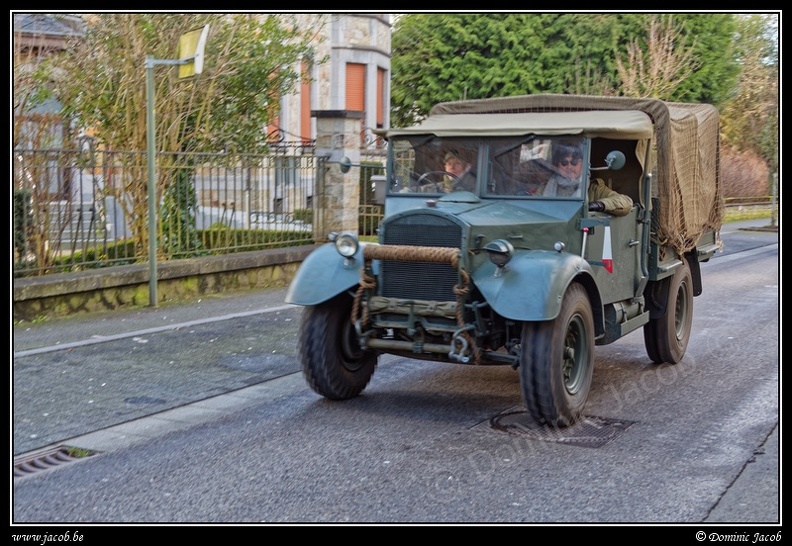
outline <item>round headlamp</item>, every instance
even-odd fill
[[[340,255],[346,258],[350,258],[355,255],[359,247],[358,237],[351,233],[342,233],[335,238],[335,246]]]
[[[487,251],[491,262],[500,268],[504,267],[512,258],[514,253],[514,247],[509,241],[502,239],[498,239],[490,242],[484,246],[484,250]]]

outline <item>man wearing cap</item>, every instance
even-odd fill
[[[444,158],[444,170],[452,176],[447,176],[441,185],[441,189],[446,192],[457,191],[475,191],[476,180],[474,175],[470,171],[472,167],[471,163],[464,160],[456,152],[448,152]]]

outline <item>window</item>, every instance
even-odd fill
[[[385,80],[387,72],[383,68],[378,68],[377,73],[377,94],[376,117],[376,127],[380,128],[384,127],[385,107],[385,87],[386,80]]]
[[[346,66],[346,109],[352,111],[365,111],[365,80],[366,64],[348,63]]]
[[[309,67],[306,63],[302,63],[302,77],[300,91],[300,136],[303,144],[310,144],[312,139],[311,120],[311,85]]]

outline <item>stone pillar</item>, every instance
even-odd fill
[[[346,231],[358,233],[360,189],[359,185],[360,169],[354,166],[345,174],[341,172],[339,163],[343,157],[348,158],[353,165],[360,165],[360,128],[364,113],[357,111],[333,110],[323,110],[310,113],[317,119],[317,131],[315,152],[317,157],[326,159],[318,162],[317,179],[314,197],[314,209],[313,238],[319,243],[326,241],[327,234],[331,231],[341,232]]]

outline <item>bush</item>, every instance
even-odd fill
[[[33,230],[32,199],[30,190],[25,189],[23,190],[14,190],[13,195],[13,218],[14,240],[14,248],[18,256],[24,256],[28,248],[28,242],[33,235]]]
[[[215,223],[210,228],[198,232],[204,248],[216,254],[224,254],[230,252],[241,252],[259,250],[267,248],[280,248],[305,244],[310,244],[314,242],[310,232],[300,234],[287,231],[234,229],[222,223]]]
[[[76,251],[70,256],[56,258],[54,265],[60,272],[65,272],[89,269],[94,269],[120,265],[133,264],[138,261],[135,255],[135,248],[134,241],[125,240]]]
[[[738,197],[751,197],[766,196],[771,194],[769,186],[769,170],[767,165],[761,157],[750,151],[740,152],[732,148],[724,147],[721,151],[721,186],[723,198]]]
[[[46,272],[47,274],[64,273],[110,267],[137,263],[138,261],[135,255],[135,246],[133,241],[127,240],[92,247],[77,251],[69,255],[55,257]],[[14,271],[14,278],[19,278],[38,275],[35,271]],[[36,264],[26,264],[31,266]]]
[[[163,196],[162,217],[163,230],[161,244],[166,255],[174,259],[194,257],[205,254],[195,228],[195,219],[198,205],[195,187],[190,170],[186,168],[181,168],[172,172],[172,179],[168,184]]]
[[[293,215],[294,221],[301,221],[307,224],[312,223],[313,219],[313,211],[310,209],[295,209]]]

